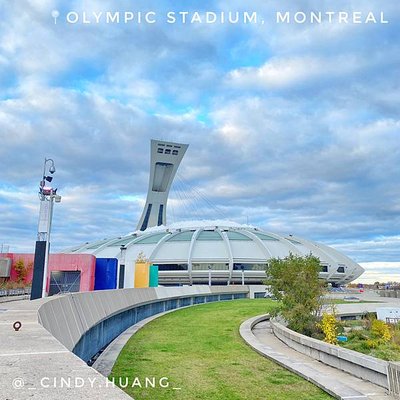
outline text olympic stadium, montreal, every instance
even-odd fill
[[[79,12],[71,10],[62,15],[57,9],[50,12],[55,24],[62,22],[69,24],[153,24],[160,22],[170,24],[246,24],[262,24],[269,23],[270,21],[255,11],[221,11],[217,12],[213,11],[168,11],[161,13],[154,11],[86,11]],[[313,11],[309,12],[299,11],[294,12],[288,11],[276,11],[273,15],[271,21],[277,24],[302,24],[306,23],[315,24],[320,24],[324,23],[333,24],[388,24],[389,21],[382,10],[377,12],[371,11]]]

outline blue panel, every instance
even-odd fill
[[[179,299],[179,307],[191,306],[190,305],[192,304],[192,300],[189,296],[189,298],[183,298]]]
[[[164,225],[163,220],[163,209],[164,205],[162,203],[159,207],[158,220],[158,226],[163,225]]]
[[[232,300],[232,294],[222,294],[220,295],[220,299],[221,301],[228,300]]]
[[[193,304],[200,304],[205,302],[205,297],[203,296],[196,296],[195,298],[194,296]]]
[[[96,258],[95,281],[94,290],[115,289],[117,284],[117,272],[118,260],[115,258]]]
[[[170,310],[175,309],[178,307],[178,300],[174,299],[170,300],[167,300],[165,305],[165,309],[166,311]]]
[[[152,204],[149,204],[146,212],[145,217],[143,221],[142,225],[140,229],[142,231],[146,230],[148,226],[148,223],[152,207]]]

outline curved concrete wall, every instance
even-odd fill
[[[106,290],[104,291],[75,293],[53,299],[43,304],[38,310],[39,322],[68,349],[85,361],[89,360],[99,351],[130,326],[148,317],[165,311],[195,304],[199,304],[207,302],[236,299],[248,297],[249,291],[249,286],[190,286],[186,287],[169,287],[134,289]]]
[[[347,372],[353,375],[371,382],[388,389],[387,369],[388,362],[354,351],[320,341],[298,333],[291,330],[280,324],[274,320],[270,320],[274,335],[289,346],[298,351],[326,364]]]

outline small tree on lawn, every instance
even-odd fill
[[[276,258],[269,260],[266,270],[267,279],[264,283],[270,286],[273,294],[281,303],[280,312],[288,323],[288,327],[300,333],[310,335],[315,331],[317,319],[322,305],[321,298],[323,291],[323,284],[319,277],[319,273],[321,268],[319,259],[311,254],[303,257],[294,255],[290,252],[289,256],[283,259]]]

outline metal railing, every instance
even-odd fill
[[[0,289],[0,297],[11,296],[26,295],[30,294],[31,290],[30,286],[29,288],[8,289]]]

